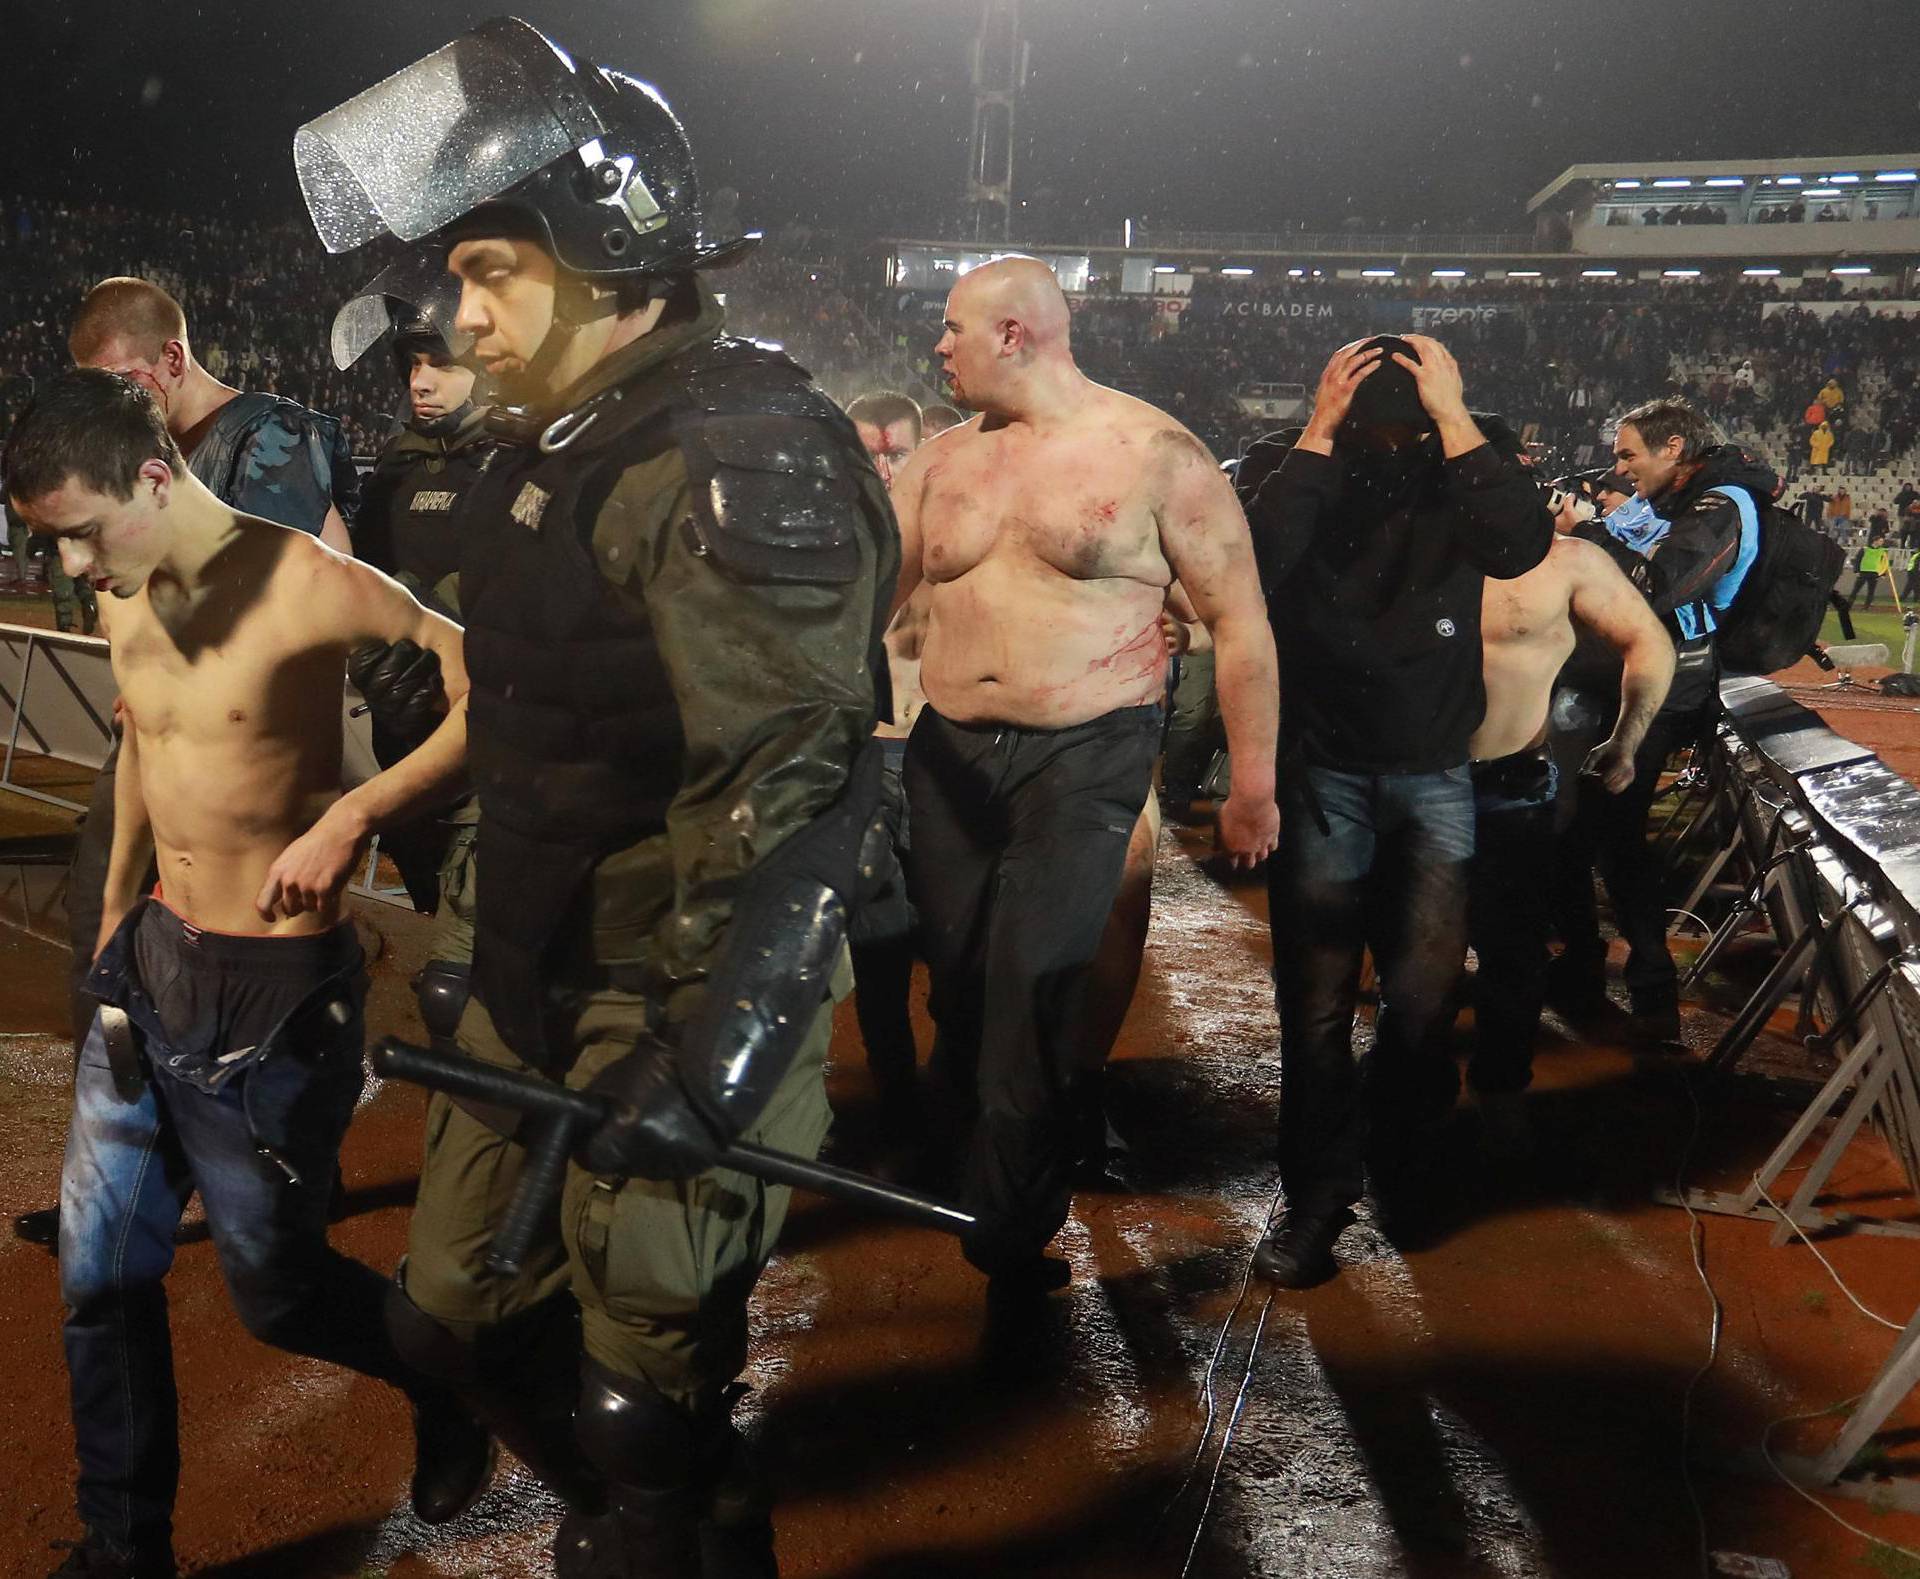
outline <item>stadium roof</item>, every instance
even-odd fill
[[[1536,211],[1568,187],[1583,182],[1600,183],[1633,179],[1649,184],[1660,179],[1744,177],[1754,182],[1795,175],[1809,181],[1828,180],[1835,175],[1857,175],[1863,183],[1871,183],[1882,173],[1909,175],[1920,172],[1920,153],[1845,156],[1807,156],[1802,158],[1716,161],[1618,162],[1581,164],[1568,168],[1529,201],[1528,213]]]

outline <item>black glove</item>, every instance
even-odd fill
[[[576,1154],[582,1166],[594,1174],[667,1180],[687,1179],[718,1166],[727,1142],[694,1106],[681,1082],[674,1050],[650,1034],[643,1034],[632,1051],[600,1073],[587,1089],[589,1094],[605,1099],[610,1106],[606,1120],[583,1140]]]
[[[384,768],[418,747],[435,731],[448,711],[438,655],[408,639],[391,645],[372,643],[353,652],[348,659],[348,677],[365,698],[371,713],[375,734],[376,755]]]

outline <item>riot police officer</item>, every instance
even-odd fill
[[[345,372],[384,340],[403,390],[399,421],[364,483],[356,530],[356,555],[393,576],[431,608],[459,619],[460,502],[480,479],[493,444],[470,362],[471,340],[453,327],[460,292],[437,249],[404,257],[341,308],[334,321],[330,344],[335,365]],[[437,1042],[450,1038],[464,999],[471,955],[477,800],[470,795],[419,823],[382,834],[382,850],[394,861],[416,909],[439,916],[429,961],[415,982],[425,1023]],[[365,649],[352,657],[349,673],[370,707],[375,755],[382,767],[406,754],[436,727],[445,708],[436,663],[413,643]]]
[[[885,489],[845,416],[778,350],[731,338],[705,272],[742,257],[755,238],[709,234],[687,137],[659,93],[620,72],[577,62],[525,22],[503,18],[483,25],[299,130],[295,165],[322,241],[341,252],[388,234],[436,245],[463,288],[457,323],[507,406],[490,425],[506,439],[463,504],[461,590],[470,677],[470,756],[482,813],[473,986],[457,1035],[470,1056],[616,1096],[620,1115],[583,1143],[548,1239],[511,1279],[487,1272],[480,1258],[527,1157],[510,1117],[435,1097],[412,1235],[389,1315],[405,1352],[458,1384],[506,1443],[570,1503],[555,1550],[560,1575],[771,1575],[771,1527],[727,1418],[727,1389],[746,1359],[746,1300],[785,1217],[786,1191],[714,1166],[725,1143],[741,1137],[812,1156],[829,1124],[822,1074],[833,998],[847,990],[843,926],[879,784],[871,737],[883,622],[898,570],[898,542]]]

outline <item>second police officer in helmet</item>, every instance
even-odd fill
[[[322,240],[340,252],[388,235],[433,245],[462,290],[456,325],[509,411],[492,425],[507,437],[461,504],[461,601],[470,679],[470,762],[481,809],[474,974],[457,1041],[470,1056],[619,1096],[623,1115],[586,1140],[547,1242],[510,1281],[487,1271],[481,1257],[526,1158],[511,1117],[434,1098],[418,1205],[390,1316],[407,1352],[460,1385],[497,1434],[571,1506],[555,1550],[558,1573],[634,1576],[773,1574],[771,1531],[725,1409],[746,1352],[746,1301],[786,1213],[785,1192],[715,1166],[723,1146],[740,1136],[810,1157],[829,1124],[822,1072],[833,1000],[847,985],[842,934],[879,777],[870,752],[882,628],[899,552],[886,492],[848,421],[778,350],[730,338],[705,272],[743,256],[751,238],[709,235],[686,135],[656,91],[619,72],[577,62],[528,24],[504,18],[481,26],[299,130],[295,164]]]
[[[345,371],[384,341],[403,391],[399,420],[363,486],[355,543],[356,555],[396,578],[426,605],[458,621],[461,503],[484,473],[488,454],[497,442],[487,427],[488,408],[470,360],[472,341],[453,327],[461,293],[439,250],[428,249],[403,257],[338,311],[330,338],[334,364]],[[438,1045],[450,1038],[468,990],[478,801],[468,795],[420,822],[382,834],[382,851],[393,860],[417,909],[439,915],[428,963],[416,981],[423,1016]],[[410,642],[369,648],[353,654],[348,672],[369,706],[375,755],[383,766],[407,753],[437,726],[446,706],[435,658]]]

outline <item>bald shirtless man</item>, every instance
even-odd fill
[[[56,538],[64,565],[99,589],[127,719],[99,946],[86,986],[101,1004],[82,1048],[61,1189],[60,1268],[85,1537],[60,1574],[168,1579],[179,1448],[164,1285],[181,1211],[197,1189],[236,1312],[256,1338],[393,1383],[413,1402],[418,1445],[414,1510],[434,1523],[462,1512],[485,1482],[488,1440],[444,1391],[407,1370],[386,1336],[384,1279],[328,1246],[326,1218],[339,1145],[362,1087],[363,956],[340,895],[372,831],[442,797],[463,772],[465,675],[458,628],[423,609],[396,583],[298,531],[234,512],[188,471],[156,405],[133,381],[97,370],[60,377],[16,420],[5,457],[9,501],[36,532]],[[350,649],[406,638],[437,654],[454,709],[421,750],[340,797],[342,679]],[[162,880],[150,897],[141,890],[154,857]]]
[[[1580,769],[1617,796],[1633,783],[1635,755],[1666,695],[1676,666],[1673,642],[1648,603],[1603,550],[1579,538],[1559,534],[1541,564],[1515,579],[1486,581],[1480,617],[1487,710],[1470,743],[1477,844],[1470,874],[1469,936],[1478,958],[1475,1001],[1476,1045],[1469,1072],[1490,1154],[1510,1160],[1530,1146],[1524,1106],[1538,1021],[1545,993],[1558,770],[1548,746],[1549,709],[1555,680],[1576,648],[1576,623],[1616,653],[1623,669],[1620,710],[1610,736],[1594,749]]]
[[[1041,1253],[1068,1212],[1070,1151],[1063,1114],[1086,975],[1109,917],[1129,837],[1148,797],[1168,661],[1160,614],[1176,578],[1215,640],[1221,701],[1238,771],[1220,817],[1220,839],[1238,866],[1252,866],[1272,851],[1279,830],[1273,776],[1278,709],[1276,664],[1246,524],[1231,490],[1202,443],[1161,411],[1086,379],[1071,356],[1068,304],[1050,270],[1035,259],[1009,258],[972,271],[951,292],[937,350],[955,402],[978,415],[921,447],[894,482],[903,553],[897,603],[930,584],[920,682],[927,698],[908,748],[906,778],[915,845],[911,882],[931,971],[931,1006],[955,1080],[975,1086],[979,1108],[962,1195],[982,1225],[965,1246],[975,1265],[1013,1286],[1058,1286],[1067,1270]]]

